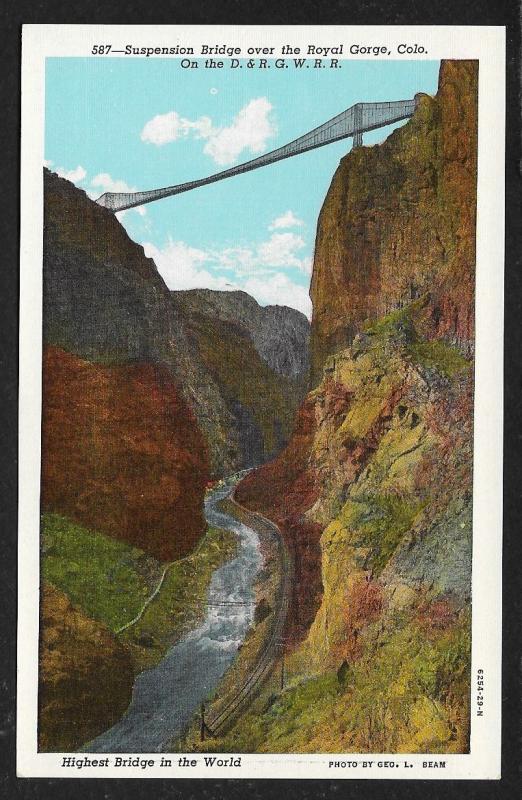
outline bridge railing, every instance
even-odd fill
[[[114,211],[123,210],[187,191],[240,174],[331,143],[352,136],[354,137],[354,146],[362,143],[362,133],[406,119],[413,115],[416,105],[416,99],[395,101],[370,103],[358,103],[315,128],[283,146],[256,158],[201,179],[159,189],[132,193],[106,193],[97,199],[97,203]]]
[[[396,121],[413,116],[416,105],[415,99],[411,100],[405,101],[384,102],[368,104],[363,104],[362,113],[362,124],[363,132],[367,131],[390,124]]]

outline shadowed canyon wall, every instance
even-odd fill
[[[141,563],[172,561],[191,552],[206,529],[203,511],[204,492],[211,479],[262,462],[276,454],[288,441],[295,412],[304,393],[308,369],[309,322],[297,311],[283,307],[263,309],[245,293],[169,292],[153,261],[129,237],[116,217],[67,181],[44,170],[44,327],[41,510],[60,531],[43,557],[54,559],[55,568],[67,558],[64,553],[80,552],[90,531],[99,553],[106,540],[107,558],[114,558],[110,540],[115,538],[129,547],[123,560],[138,558],[132,547],[142,550]],[[131,681],[122,678],[120,690],[110,691],[100,707],[98,661],[105,659],[107,668],[123,676],[132,673],[128,652],[104,625],[91,619],[52,585],[43,585],[41,655],[40,746],[45,749],[75,749],[85,736],[95,736],[110,725],[130,700]],[[62,715],[72,721],[61,733],[54,721]],[[65,564],[68,579],[79,565]],[[85,579],[85,591],[99,591]],[[63,630],[56,622],[62,614]]]
[[[44,314],[44,341],[95,363],[110,365],[148,361],[166,367],[193,412],[208,446],[211,474],[220,477],[272,457],[279,447],[288,441],[295,412],[305,390],[309,363],[308,346],[309,322],[300,312],[283,306],[262,308],[244,292],[169,292],[152,259],[146,258],[142,247],[131,240],[112,212],[93,203],[82,191],[45,169]],[[243,360],[251,362],[241,398],[234,384],[235,358],[248,349]],[[268,397],[262,419],[258,397]],[[220,351],[220,337],[226,337],[227,350]]]
[[[220,453],[239,468],[257,465],[274,457],[288,441],[299,404],[306,392],[309,367],[309,322],[300,311],[284,306],[261,306],[245,292],[229,292],[200,289],[171,292],[172,301],[184,320],[184,331],[195,356],[219,391],[231,421]]]

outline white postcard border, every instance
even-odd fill
[[[26,25],[23,30],[20,292],[19,582],[17,728],[17,773],[20,777],[269,778],[347,778],[498,779],[500,775],[501,713],[501,643],[503,322],[505,81],[505,31],[504,27],[464,26],[130,26]],[[182,754],[164,754],[172,760],[172,767],[159,767],[161,755],[140,755],[138,760],[154,760],[154,766],[115,767],[116,754],[109,755],[109,767],[62,767],[64,757],[78,754],[53,754],[36,752],[39,574],[39,528],[42,320],[42,176],[44,132],[45,57],[90,56],[92,45],[103,41],[162,47],[183,43],[199,50],[201,43],[224,43],[245,48],[267,45],[279,48],[284,44],[330,46],[340,43],[386,44],[394,53],[377,59],[479,59],[479,109],[476,310],[475,416],[473,514],[471,753],[450,755],[344,754],[276,755],[240,754],[240,767],[205,767],[203,754],[186,754],[197,766],[181,767],[177,763]],[[427,53],[399,56],[395,49],[402,42],[423,44]],[[484,670],[483,716],[477,716],[477,670]],[[445,762],[445,767],[423,767],[423,762]],[[368,60],[368,55],[347,55],[341,57]],[[331,761],[357,766],[328,766]]]

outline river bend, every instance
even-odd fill
[[[206,616],[201,625],[183,636],[179,642],[172,646],[158,665],[139,674],[135,681],[131,703],[125,714],[118,723],[83,748],[85,752],[104,752],[147,753],[164,752],[169,742],[183,732],[201,703],[209,697],[236,656],[237,651],[253,621],[255,602],[253,584],[262,563],[259,540],[256,532],[219,508],[219,503],[232,492],[233,486],[218,487],[206,497],[205,512],[208,524],[234,532],[239,539],[238,555],[232,560],[214,571],[208,593]]]

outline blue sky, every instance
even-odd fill
[[[437,85],[439,61],[342,61],[342,69],[233,70],[181,69],[179,60],[135,58],[53,58],[46,61],[46,164],[95,197],[108,190],[151,189],[204,177],[282,145],[358,102],[406,99],[421,91],[434,95]],[[308,291],[317,217],[338,161],[352,147],[349,139],[299,156],[118,215],[131,237],[144,246],[171,288],[244,288],[262,304],[288,304],[310,314]],[[384,128],[365,135],[364,144],[374,144],[386,138],[392,128]]]

